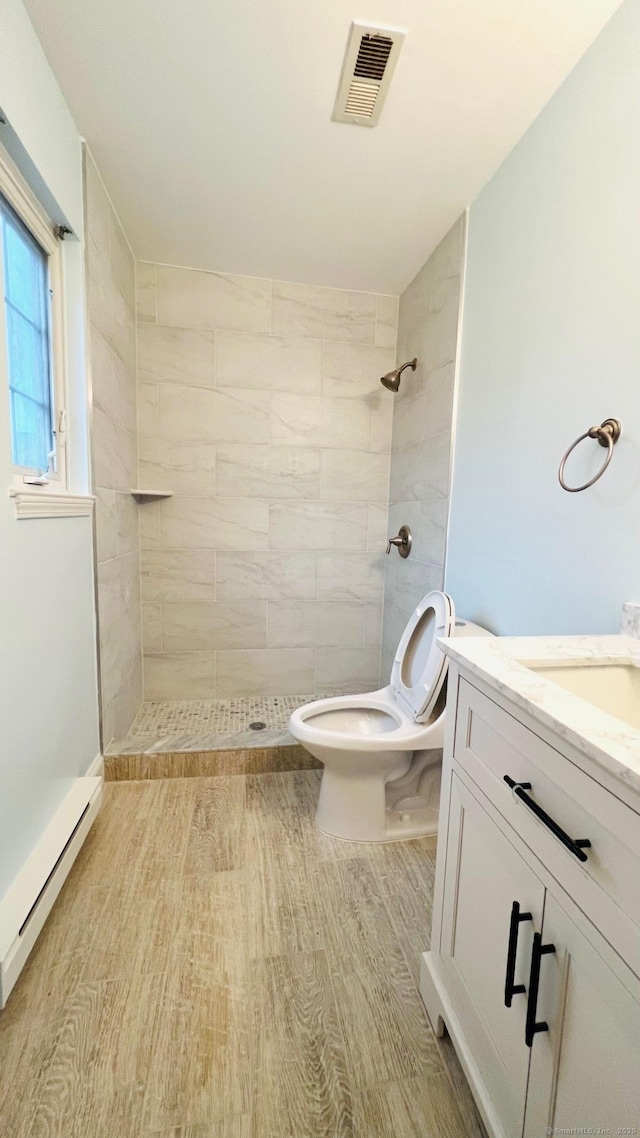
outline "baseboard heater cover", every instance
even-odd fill
[[[54,904],[101,805],[103,781],[101,777],[84,777],[76,780],[40,840],[0,903],[0,1010],[4,1007],[31,950]]]

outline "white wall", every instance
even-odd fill
[[[614,632],[618,630],[621,602],[640,597],[640,147],[640,1],[627,1],[474,204],[470,213],[458,418],[446,582],[460,612],[501,634]],[[609,415],[622,419],[624,433],[603,481],[581,494],[567,494],[558,485],[559,458],[574,438]],[[605,453],[588,440],[567,473],[579,481],[592,474]]]
[[[18,521],[7,493],[10,481],[8,402],[5,396],[6,371],[4,358],[0,363],[0,659],[0,898],[8,887],[58,807],[75,777],[83,774],[99,750],[97,707],[91,518],[77,518]],[[39,175],[79,236],[82,232],[81,140],[19,0],[0,0],[0,104]],[[79,240],[65,247],[70,417],[75,428],[70,459],[72,487],[79,492],[87,492],[86,427],[86,384],[84,372],[84,309],[82,295],[82,254]]]

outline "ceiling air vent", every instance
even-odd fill
[[[378,121],[402,44],[407,32],[401,29],[382,27],[373,27],[356,21],[352,24],[332,120],[374,127]]]

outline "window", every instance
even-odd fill
[[[0,359],[0,400],[7,400],[1,418],[8,419],[8,438],[0,439],[0,444],[6,456],[9,447],[14,486],[35,485],[57,490],[64,489],[65,477],[62,294],[60,244],[52,224],[5,152],[0,148]]]
[[[50,329],[50,298],[48,276],[48,257],[4,197],[0,196],[0,213],[5,311],[5,321],[10,403],[12,462],[18,467],[44,472],[55,469],[55,458],[52,416]]]

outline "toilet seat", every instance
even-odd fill
[[[425,733],[425,726],[436,704],[447,673],[448,659],[436,643],[438,637],[451,635],[455,624],[455,611],[451,598],[443,592],[433,591],[425,596],[415,610],[403,633],[393,662],[390,684],[377,691],[356,695],[332,697],[315,701],[293,712],[290,723],[290,731],[302,744],[315,743],[330,747],[346,747],[355,752],[395,751],[420,746]]]
[[[401,637],[393,662],[390,681],[399,705],[417,723],[423,723],[428,720],[435,706],[447,673],[448,659],[437,644],[437,638],[452,636],[455,624],[455,608],[452,600],[446,593],[435,590],[426,595],[416,608]]]

